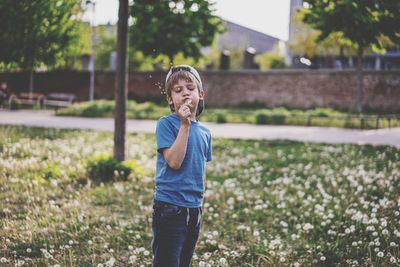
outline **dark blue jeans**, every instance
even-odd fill
[[[155,200],[154,199],[152,228],[153,232],[152,249],[154,258],[153,259],[153,267],[189,267],[191,263],[192,258],[199,235],[201,220],[202,208],[186,208]]]

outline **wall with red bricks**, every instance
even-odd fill
[[[356,76],[354,71],[311,70],[286,70],[265,72],[253,71],[200,71],[206,91],[206,106],[211,107],[217,107],[240,106],[254,104],[258,106],[275,107],[283,106],[295,108],[329,107],[337,109],[355,109],[356,93]],[[390,112],[400,112],[400,71],[366,71],[364,75],[364,106],[368,109]],[[46,94],[50,92],[68,92],[76,94],[80,101],[87,100],[89,95],[89,72],[63,71],[35,73],[35,91]],[[130,72],[129,77],[129,83],[128,94],[129,98],[139,101],[144,101],[148,100],[162,102],[166,95],[162,94],[166,72]],[[114,94],[115,72],[96,72],[95,93],[95,99],[113,99]],[[0,81],[6,81],[13,92],[28,91],[29,73],[25,72],[18,72],[14,73],[0,73]]]

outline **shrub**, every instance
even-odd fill
[[[102,182],[105,183],[121,180],[123,181],[127,181],[129,176],[131,173],[140,174],[144,174],[143,170],[139,163],[134,161],[129,160],[124,162],[120,162],[113,158],[110,154],[101,153],[88,160],[87,167],[87,172],[90,179],[95,182],[100,183]]]
[[[258,113],[257,111],[256,118],[256,124],[261,125],[270,124],[270,116],[269,112],[263,111],[259,111]]]
[[[226,123],[227,121],[226,114],[224,113],[219,112],[218,114],[217,112],[216,121],[218,123]]]
[[[59,178],[61,177],[61,173],[60,169],[58,165],[52,162],[50,162],[47,167],[42,170],[42,177],[47,180],[51,179],[52,178]]]

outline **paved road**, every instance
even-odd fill
[[[400,147],[400,128],[372,130],[343,129],[339,128],[317,127],[283,126],[265,126],[245,124],[219,124],[206,122],[205,125],[209,127],[214,137],[236,138],[247,139],[267,139],[271,140],[280,139],[324,143],[348,143],[361,144],[384,145],[390,145]],[[8,124],[60,128],[69,128],[113,131],[114,127],[114,121],[110,118],[92,118],[70,117],[64,117],[54,116],[54,111],[30,111],[22,110],[16,111],[0,110],[0,124]],[[155,133],[156,121],[150,120],[127,120],[127,131],[132,132]]]

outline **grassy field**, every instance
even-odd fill
[[[400,127],[400,116],[396,119],[387,120],[382,118],[377,122],[376,117],[365,116],[362,123],[360,117],[353,113],[342,112],[327,108],[318,108],[306,110],[295,109],[277,108],[272,109],[248,107],[249,108],[233,108],[207,109],[201,116],[201,121],[215,122],[220,123],[245,123],[275,125],[294,125],[351,128],[363,128],[368,129],[383,128],[392,127]],[[58,111],[57,114],[61,116],[105,117],[113,117],[114,101],[98,100],[99,101],[77,103],[68,108]],[[156,120],[163,116],[170,114],[170,111],[166,104],[161,106],[150,102],[140,103],[133,101],[129,101],[127,107],[127,117],[131,119],[151,119]]]
[[[207,166],[207,186],[201,235],[194,258],[194,266],[398,266],[400,259],[400,150],[392,147],[314,144],[284,141],[267,141],[214,139],[213,161]],[[112,133],[98,132],[0,126],[0,266],[151,266],[152,255],[150,250],[152,200],[154,181],[155,153],[155,135],[129,134],[127,140],[127,158],[140,164],[142,171],[130,173],[127,181],[119,180],[113,183],[95,184],[88,179],[88,163],[95,154],[112,152]]]

